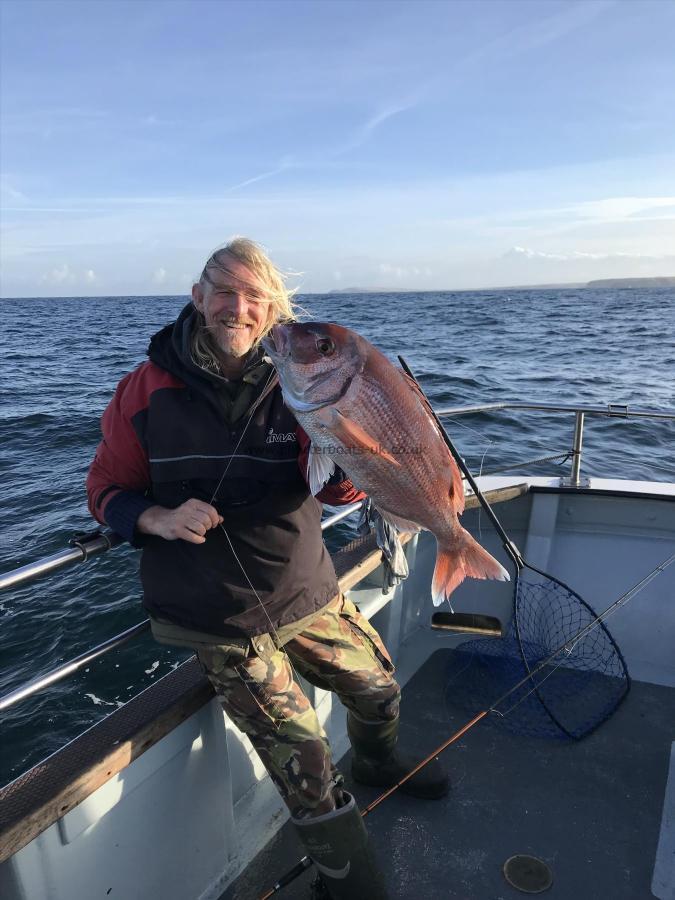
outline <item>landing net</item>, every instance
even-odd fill
[[[603,622],[598,622],[581,638],[575,641],[574,636],[597,619],[597,613],[574,591],[551,576],[541,573],[526,564],[516,575],[512,618],[504,637],[473,640],[463,643],[454,651],[446,682],[448,701],[473,713],[486,709],[565,643],[567,647],[507,699],[500,708],[493,709],[493,720],[514,733],[530,736],[578,740],[590,733],[612,715],[629,691],[630,681],[626,665],[619,648]]]

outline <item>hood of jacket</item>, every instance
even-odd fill
[[[201,368],[192,360],[191,343],[194,329],[200,325],[201,316],[192,303],[188,303],[182,310],[176,321],[165,326],[151,338],[147,353],[149,359],[157,365],[184,381],[188,386],[203,390],[205,386],[221,387],[226,379],[216,373]],[[264,355],[263,347],[259,346],[251,351],[240,377],[260,364]]]

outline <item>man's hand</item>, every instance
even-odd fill
[[[136,529],[141,533],[159,536],[167,540],[181,539],[198,544],[204,543],[206,539],[206,532],[210,529],[216,527],[224,521],[215,508],[203,501],[192,498],[175,509],[166,508],[158,505],[149,508],[140,515],[136,523]]]

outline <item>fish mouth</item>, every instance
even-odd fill
[[[274,361],[282,361],[286,359],[290,356],[290,342],[285,325],[275,325],[266,337],[262,339],[261,343],[265,350]]]
[[[314,392],[316,388],[332,377],[332,372],[320,372],[310,378],[310,383],[303,388],[296,383],[289,366],[285,365],[291,358],[291,344],[290,333],[292,326],[279,324],[274,326],[261,342],[266,352],[270,357],[277,371],[284,396],[284,400],[287,406],[296,413],[313,412],[331,405],[335,403],[342,398],[351,384],[352,377],[348,378],[344,386],[332,397],[316,401],[304,399],[308,392]]]
[[[276,370],[281,384],[285,403],[294,411],[309,411],[314,408],[312,404],[307,404],[299,393],[286,363],[291,359],[291,345],[287,326],[278,324],[273,326],[271,330],[261,341],[262,346],[270,358]]]

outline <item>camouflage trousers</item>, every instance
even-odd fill
[[[334,810],[342,779],[333,764],[327,737],[310,702],[296,679],[297,673],[321,689],[334,691],[346,707],[357,717],[368,722],[386,723],[398,718],[400,688],[393,676],[394,666],[377,632],[351,602],[340,594],[323,609],[302,632],[291,639],[280,649],[268,635],[252,637],[249,648],[237,656],[226,646],[201,647],[196,653],[227,714],[252,743],[294,818],[307,818]]]

